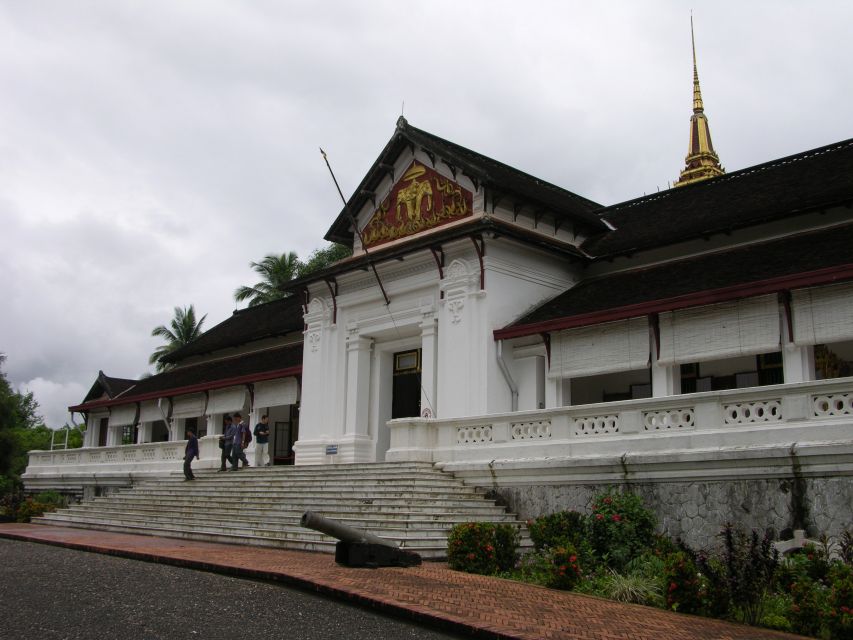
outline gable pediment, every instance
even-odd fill
[[[473,193],[453,180],[444,176],[415,159],[410,164],[399,180],[394,184],[386,198],[379,202],[369,219],[361,230],[365,248],[370,248],[447,224],[473,215]]]

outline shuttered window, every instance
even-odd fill
[[[792,291],[792,308],[794,335],[794,342],[801,345],[809,345],[838,342],[853,339],[853,283],[840,284]]]
[[[660,336],[660,348],[659,363],[664,364],[687,363],[722,359],[736,356],[760,354],[780,350],[780,319],[777,295],[762,296],[670,312],[661,313],[659,318]]]
[[[296,404],[298,397],[298,387],[296,378],[291,377],[283,379],[256,383],[254,390],[254,406],[260,408],[265,408],[273,406],[291,405]]]
[[[209,395],[207,414],[211,415],[223,413],[230,413],[236,411],[241,411],[244,407],[246,400],[247,390],[245,386],[238,386],[219,390],[211,391]]]
[[[650,346],[647,318],[642,317],[557,332],[552,339],[551,362],[549,377],[572,378],[646,368],[649,362]]]

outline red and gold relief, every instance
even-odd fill
[[[367,248],[395,240],[472,215],[473,211],[473,194],[447,178],[417,162],[413,162],[402,178],[393,188],[390,194],[380,205],[362,231],[364,244]]]

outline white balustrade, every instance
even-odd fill
[[[760,423],[777,422],[782,419],[782,412],[781,399],[776,398],[771,400],[726,404],[723,408],[724,419],[726,424],[751,424]]]
[[[615,414],[608,414],[594,416],[574,418],[574,436],[589,436],[615,434],[619,432],[619,416]]]
[[[524,440],[547,439],[551,438],[551,420],[534,420],[536,421],[518,422],[511,423],[511,436],[513,440]]]
[[[457,442],[460,444],[479,444],[491,442],[493,436],[491,423],[484,425],[478,425],[462,427],[457,427]]]
[[[853,415],[853,393],[842,393],[838,394],[817,395],[812,397],[812,403],[814,416],[819,417],[825,417],[846,416]]]
[[[643,412],[643,420],[645,431],[656,431],[660,430],[693,428],[695,419],[695,411],[691,408],[677,408],[675,409]]]

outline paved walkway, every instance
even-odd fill
[[[32,541],[245,577],[283,582],[460,632],[469,632],[481,637],[531,639],[549,638],[611,640],[743,640],[797,638],[792,635],[703,618],[672,613],[653,608],[631,605],[490,577],[472,575],[450,570],[442,563],[427,563],[415,568],[352,569],[338,566],[331,555],[246,546],[238,546],[29,524],[0,524],[0,537]]]

